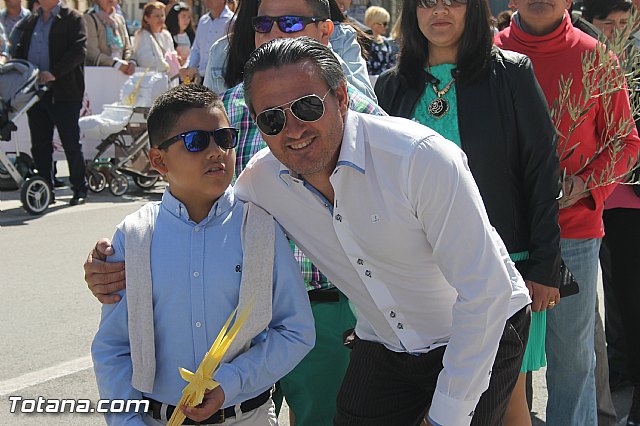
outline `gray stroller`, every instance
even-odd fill
[[[0,141],[11,141],[12,133],[17,130],[15,120],[27,112],[40,98],[46,91],[46,87],[37,85],[38,70],[35,66],[24,60],[12,60],[0,66]],[[6,153],[0,149],[0,190],[20,189],[20,199],[25,210],[31,214],[39,215],[45,212],[52,200],[52,191],[46,180],[35,174],[33,161],[29,155],[19,151],[18,144],[15,139],[15,151]]]

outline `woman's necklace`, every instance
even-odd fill
[[[443,90],[439,90],[436,84],[432,82],[432,88],[437,97],[429,103],[428,108],[428,113],[436,119],[440,119],[448,113],[449,109],[449,103],[443,96],[449,91],[455,80],[455,78],[452,78]],[[430,67],[431,66],[427,65],[427,72],[430,72]]]

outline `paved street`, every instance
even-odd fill
[[[0,372],[0,425],[95,425],[104,424],[101,416],[96,414],[11,414],[9,396],[56,398],[98,400],[98,395],[89,357],[90,344],[99,322],[100,306],[84,285],[82,264],[88,252],[98,237],[111,236],[117,223],[127,214],[132,212],[148,201],[160,199],[162,187],[146,192],[137,189],[132,183],[129,192],[122,197],[114,197],[106,190],[100,194],[90,194],[90,201],[84,206],[68,207],[71,192],[68,188],[57,191],[57,203],[42,217],[30,216],[21,208],[18,191],[0,192],[0,287],[3,296],[0,300],[0,339],[3,351]],[[535,425],[545,425],[546,390],[543,371],[534,375],[535,396],[534,401]],[[630,393],[627,389],[613,395],[619,414],[626,414],[629,404]],[[288,425],[287,414],[281,415],[281,424]],[[64,166],[60,172],[65,177]]]

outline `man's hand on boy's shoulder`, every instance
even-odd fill
[[[212,390],[206,390],[203,401],[201,404],[195,407],[190,407],[182,406],[180,407],[184,414],[191,419],[198,422],[204,421],[216,413],[221,407],[225,399],[225,395],[221,385]]]
[[[87,259],[84,264],[85,280],[90,290],[99,301],[104,304],[112,304],[120,301],[121,297],[117,294],[113,294],[125,288],[125,271],[124,262],[109,263],[105,261],[107,256],[113,254],[113,248],[110,240],[105,238],[98,241],[95,246],[89,254]]]

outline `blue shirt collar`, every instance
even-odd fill
[[[169,186],[167,186],[162,197],[162,206],[171,214],[184,222],[193,224],[193,222],[190,218],[186,206],[171,194]],[[208,215],[201,223],[205,224],[211,220],[214,217],[220,216],[228,212],[230,212],[236,201],[232,186],[229,186],[213,205]]]
[[[63,3],[59,2],[58,3],[51,11],[49,16],[49,20],[52,18],[56,17],[59,14],[62,4]],[[40,10],[37,12],[40,19],[44,20],[44,16],[40,13]]]

